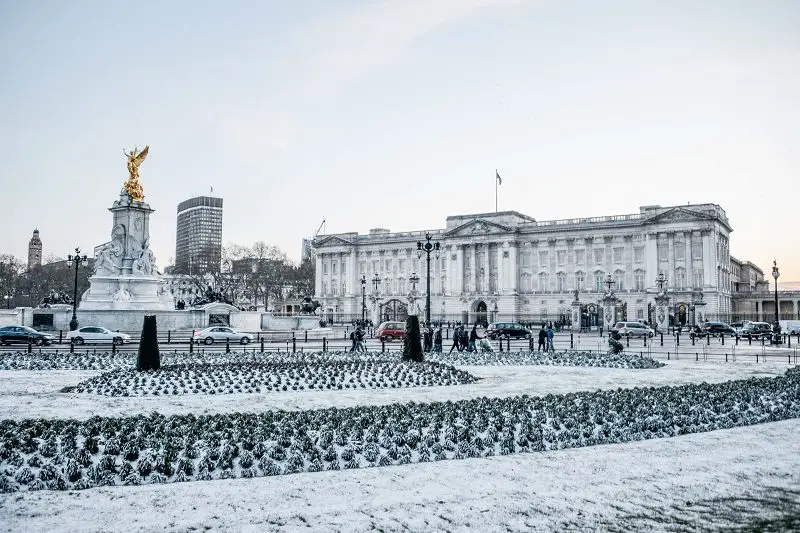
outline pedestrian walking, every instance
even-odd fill
[[[553,342],[554,333],[553,330],[552,325],[549,325],[546,331],[547,345],[547,351],[554,351]]]
[[[547,334],[545,328],[545,324],[543,323],[540,330],[538,334],[538,344],[537,351],[546,350],[546,346]]]

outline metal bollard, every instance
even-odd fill
[[[737,334],[735,338],[735,345],[738,346],[739,342],[739,335]]]
[[[728,362],[728,355],[726,352],[725,357],[725,361]]]
[[[643,343],[644,347],[647,347],[647,335],[644,335],[643,338]]]
[[[533,338],[531,335],[528,340],[529,340],[529,351],[533,352]]]
[[[696,352],[696,361],[699,361],[699,354],[700,353]]]
[[[228,338],[226,338],[226,353],[230,353],[230,339]]]
[[[71,354],[74,353],[74,342],[70,342],[70,349],[69,351]]]
[[[752,336],[749,332],[747,336],[748,337],[748,341],[749,345],[752,345]]]
[[[574,334],[572,333],[570,333],[570,349],[574,349]]]
[[[193,353],[194,351],[194,345],[193,338],[190,338],[189,343],[189,353]]]
[[[499,338],[499,352],[503,353],[503,347],[502,338]]]
[[[264,341],[263,337],[261,338],[260,339],[260,347],[261,353],[264,353]]]
[[[292,343],[292,352],[296,352],[296,339],[293,332]]]
[[[167,344],[170,344],[171,342],[171,330],[168,330],[168,333]]]
[[[695,335],[691,335],[692,346],[696,345],[695,344],[696,335],[695,337]]]
[[[304,343],[307,343],[308,341],[308,330],[305,330],[304,337]]]
[[[660,346],[664,347],[663,346],[663,331],[660,335]]]
[[[626,336],[626,347],[629,347],[630,345],[630,336],[628,336],[630,335]]]
[[[670,353],[669,351],[667,352],[668,360],[670,360]]]
[[[710,331],[707,335],[707,345],[710,345],[711,334]]]
[[[59,330],[59,344],[61,344],[63,340],[62,334],[63,336],[63,331],[61,330]]]
[[[724,332],[721,336],[721,344],[724,345],[725,345],[725,336]]]
[[[510,352],[510,334],[507,338],[507,352]],[[501,340],[501,345],[502,343],[502,338]]]
[[[680,346],[680,333],[679,331],[676,335],[676,346]]]
[[[381,338],[381,352],[384,353],[385,351],[385,339],[383,338]]]
[[[758,363],[759,361],[758,352],[756,352],[756,362]]]
[[[327,341],[326,337],[323,337],[322,349],[323,353],[327,351]]]

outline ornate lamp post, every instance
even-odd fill
[[[370,296],[370,300],[373,306],[373,309],[377,311],[377,305],[379,300],[381,299],[378,291],[378,287],[381,282],[380,278],[376,272],[371,280],[374,287],[374,292]],[[381,318],[378,314],[378,322],[381,323]]]
[[[71,254],[67,256],[67,263],[70,268],[74,267],[75,272],[74,277],[73,304],[73,313],[72,318],[69,324],[70,330],[73,331],[78,328],[78,322],[76,313],[77,305],[77,295],[78,273],[79,266],[88,264],[88,259],[86,255],[80,256],[80,248],[75,248],[75,255]]]
[[[775,293],[774,291],[775,299],[775,324],[776,332],[779,331],[780,325],[779,326],[778,287],[779,269],[778,269],[776,260],[774,260],[773,265],[772,275],[775,281]]]
[[[362,293],[362,323],[366,322],[366,286],[367,280],[365,274],[362,274],[360,281],[361,285]]]
[[[433,251],[437,260],[439,256],[440,244],[438,241],[432,243],[431,241],[432,237],[429,232],[426,232],[425,243],[418,241],[417,245],[418,257],[422,257],[423,251],[426,255],[427,263],[426,286],[426,325],[430,323],[430,255]]]
[[[615,282],[611,274],[607,274],[606,279],[604,283],[607,287],[607,293],[613,293],[613,286]]]
[[[412,276],[408,279],[412,286],[412,289],[409,295],[409,299],[411,307],[412,313],[416,314],[416,307],[417,293],[416,286],[420,279],[416,274],[416,272],[412,272]]]
[[[667,279],[663,272],[660,272],[657,277],[656,280],[656,285],[657,283],[659,289],[659,293],[663,292],[663,289],[666,284],[668,280]]]
[[[6,302],[7,309],[10,309],[10,303],[13,296],[10,290],[7,290],[6,294],[4,294],[4,298]]]

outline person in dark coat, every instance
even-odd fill
[[[476,329],[478,325],[474,325],[469,335],[469,339],[467,351],[472,352],[476,351],[476,341],[484,337],[479,336]]]
[[[423,351],[428,353],[431,349],[432,341],[430,328],[426,326],[423,333]]]
[[[542,351],[542,350],[546,351],[547,332],[546,332],[544,323],[541,328],[538,334],[538,344],[537,351]]]
[[[434,350],[437,354],[442,352],[442,331],[441,326],[435,330],[434,337]]]

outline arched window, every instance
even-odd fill
[[[604,272],[600,271],[596,271],[594,274],[594,290],[598,292],[604,292],[605,288],[604,287],[605,276]]]
[[[538,277],[538,289],[540,292],[544,292],[548,290],[548,274],[544,273],[540,273]]]
[[[567,290],[566,275],[566,274],[562,272],[558,272],[560,273],[557,273],[557,291],[560,292],[564,292]]]
[[[579,290],[580,291],[584,291],[585,289],[585,273],[581,271],[579,271],[575,273],[575,289]]]
[[[675,274],[675,288],[679,290],[685,289],[686,285],[686,273],[684,268],[677,268]]]
[[[634,273],[634,287],[636,291],[641,291],[645,290],[645,286],[644,271],[640,270],[636,270]]]
[[[625,290],[625,272],[621,270],[616,270],[614,273],[614,280],[616,284],[616,291],[621,292]]]

